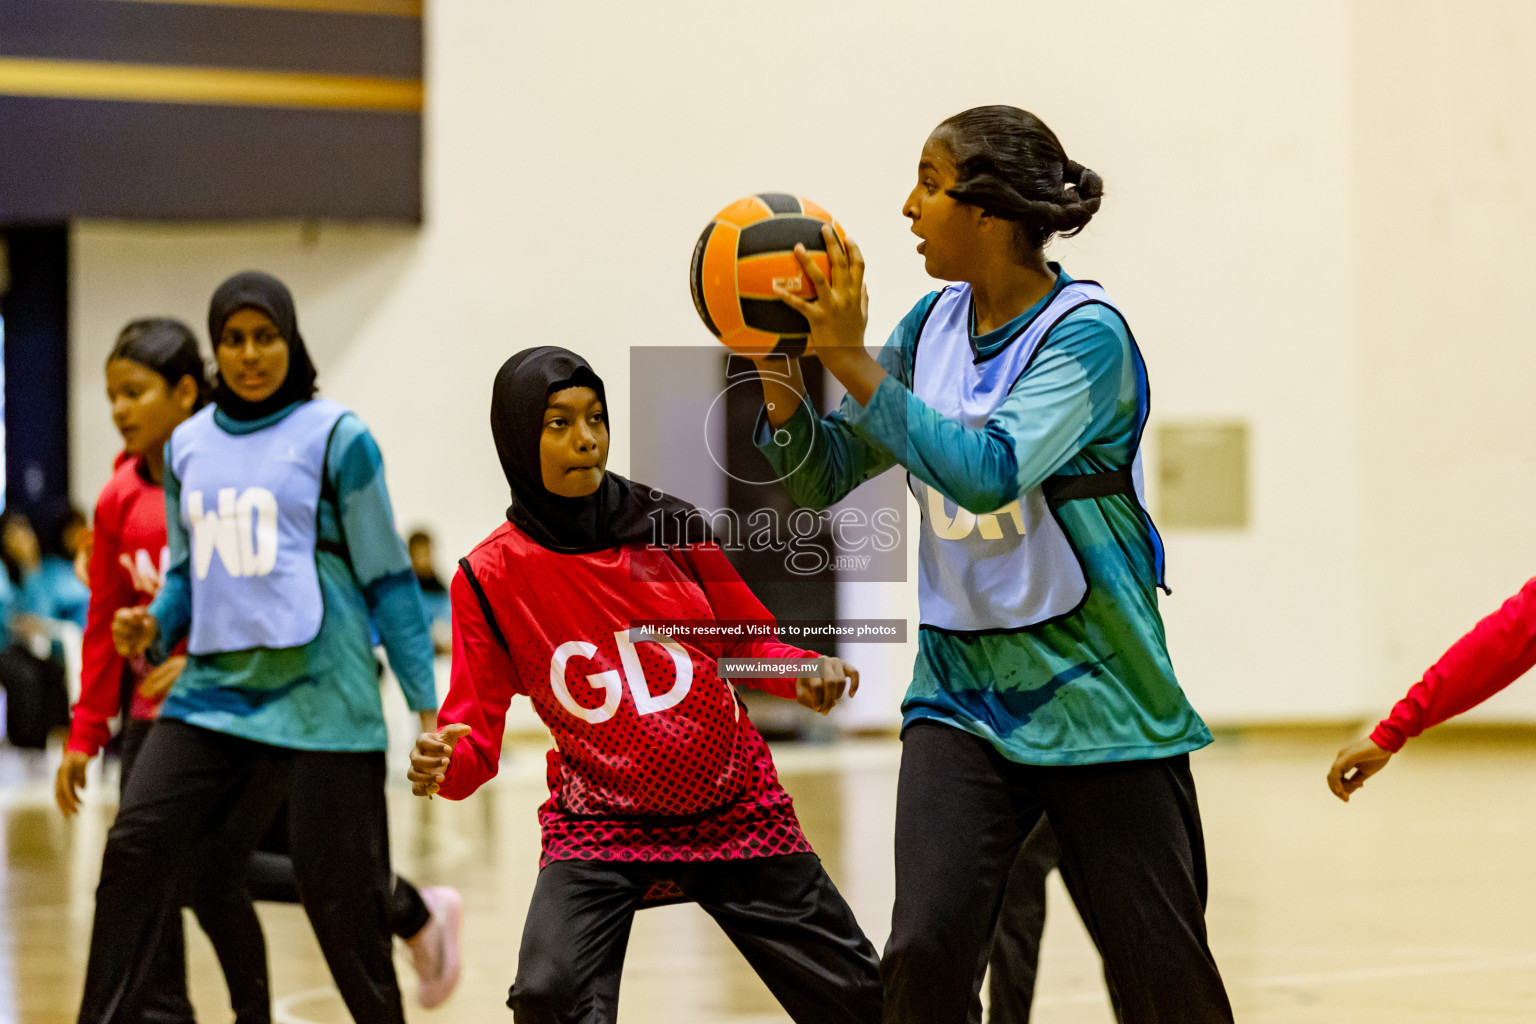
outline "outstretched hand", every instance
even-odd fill
[[[1363,786],[1368,779],[1384,768],[1393,755],[1367,738],[1362,738],[1341,749],[1328,773],[1327,780],[1330,790],[1342,801],[1347,802],[1352,794]]]
[[[440,729],[420,734],[410,756],[411,766],[407,773],[407,779],[412,782],[412,794],[429,797],[434,795],[445,778],[447,768],[456,742],[471,733],[471,726],[464,724],[450,724]]]
[[[859,671],[838,657],[826,657],[823,675],[801,677],[796,680],[796,696],[797,702],[823,715],[829,713],[840,700],[846,687],[848,697],[852,698],[857,691],[859,683]]]

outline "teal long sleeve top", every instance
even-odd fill
[[[984,738],[1007,758],[1028,764],[1069,765],[1173,756],[1207,745],[1212,737],[1179,686],[1169,657],[1158,602],[1162,548],[1144,512],[1130,495],[1065,502],[1056,512],[1083,565],[1090,591],[1081,609],[1069,616],[1018,632],[966,636],[923,626],[911,684],[903,704],[903,723],[934,719]],[[1063,317],[985,426],[972,428],[938,414],[911,391],[916,345],[923,320],[939,293],[931,293],[903,317],[877,358],[888,375],[865,407],[848,395],[836,412],[817,418],[802,405],[774,444],[763,411],[754,441],[780,473],[791,496],[805,507],[826,508],[864,481],[898,465],[973,513],[992,512],[1053,476],[1124,468],[1134,457],[1149,400],[1146,369],[1124,320],[1104,305],[1085,305]],[[1009,324],[970,339],[979,359],[996,353],[1072,279],[1060,269],[1052,292]]]
[[[317,567],[324,608],[320,631],[310,643],[286,649],[258,649],[188,657],[186,668],[162,705],[161,716],[267,744],[303,750],[369,751],[386,749],[387,737],[372,635],[375,628],[411,710],[436,709],[432,646],[421,594],[403,541],[396,532],[379,448],[362,421],[349,412],[338,420],[325,455],[325,479],[318,508]],[[187,636],[191,613],[189,539],[180,511],[181,483],[170,468],[168,455],[164,481],[170,565],[163,588],[149,609],[160,625],[153,656],[161,657]],[[260,420],[241,423],[215,411],[214,423],[231,434],[250,433],[275,424],[292,411],[296,404]]]

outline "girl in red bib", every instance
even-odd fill
[[[693,506],[604,471],[609,445],[603,383],[582,358],[562,348],[546,347],[519,352],[502,367],[493,389],[492,428],[514,500],[505,522],[463,560],[450,588],[453,616],[453,670],[437,731],[419,737],[409,774],[417,794],[463,799],[496,773],[507,706],[514,695],[527,695],[556,740],[547,760],[550,797],[539,810],[544,853],[508,1003],[518,1024],[613,1021],[625,948],[634,912],[658,894],[695,901],[719,923],[796,1022],[875,1022],[881,1017],[877,955],[805,839],[769,752],[716,663],[723,658],[815,658],[775,639],[772,619],[713,543]],[[826,713],[858,674],[834,657],[803,676],[745,682]]]

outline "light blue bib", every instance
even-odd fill
[[[212,406],[204,409],[176,429],[170,443],[170,464],[181,484],[180,515],[190,537],[192,614],[188,650],[200,655],[264,648],[279,649],[304,645],[319,635],[324,609],[315,559],[318,505],[324,476],[326,451],[334,425],[347,410],[337,403],[314,398],[271,426],[248,434],[229,434],[215,423]]]
[[[999,509],[982,515],[969,512],[909,473],[908,481],[920,507],[919,586],[921,625],[963,633],[1016,631],[1076,612],[1087,597],[1088,585],[1078,556],[1047,501],[1044,487],[1036,487]],[[916,348],[913,376],[915,396],[947,418],[977,429],[985,426],[1061,318],[1087,303],[1113,306],[1099,284],[1074,280],[1063,287],[1010,344],[978,363],[970,339],[971,289],[963,284],[948,286],[936,299],[922,327]],[[1133,471],[1136,491],[1141,492],[1139,453]]]

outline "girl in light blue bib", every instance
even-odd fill
[[[886,1021],[956,1024],[965,1018],[1001,909],[1040,895],[1002,893],[1023,841],[1045,817],[1056,833],[1062,873],[1103,958],[1122,1020],[1226,1024],[1232,1013],[1205,935],[1205,852],[1187,754],[1211,741],[1174,677],[1157,608],[1163,548],[1142,501],[1139,448],[1150,405],[1146,368],[1123,313],[1099,284],[1075,280],[1043,253],[1052,236],[1076,234],[1099,211],[1104,189],[1099,175],[1067,157],[1056,135],[1035,116],[1013,106],[965,110],[941,123],[922,145],[914,187],[902,207],[929,275],[947,284],[917,302],[876,357],[863,348],[868,299],[861,252],[827,228],[828,273],[796,249],[816,298],[779,297],[808,320],[810,346],[849,395],[826,417],[806,407],[800,373],[762,373],[766,401],[755,439],[797,502],[827,508],[865,480],[902,465],[918,504],[920,625],[917,662],[903,709],[903,755],[898,794],[895,908],[883,965]]]
[[[433,652],[418,585],[394,523],[377,445],[356,415],[316,395],[315,378],[286,287],[268,275],[250,272],[231,277],[215,292],[208,319],[218,367],[214,404],[178,426],[167,446],[164,479],[169,566],[161,592],[148,608],[119,610],[112,628],[120,653],[161,656],[185,637],[189,657],[140,753],[106,846],[80,1021],[133,1020],[159,936],[209,858],[244,864],[284,801],[296,888],[344,1001],[355,1020],[404,1024],[391,947],[391,876],[384,794],[386,733],[374,651],[374,625],[406,698],[427,730],[435,724]],[[445,997],[457,971],[442,957],[423,977],[422,1000]],[[456,925],[456,907],[447,907],[431,946],[441,954]],[[431,930],[438,908],[421,905],[417,931]]]

